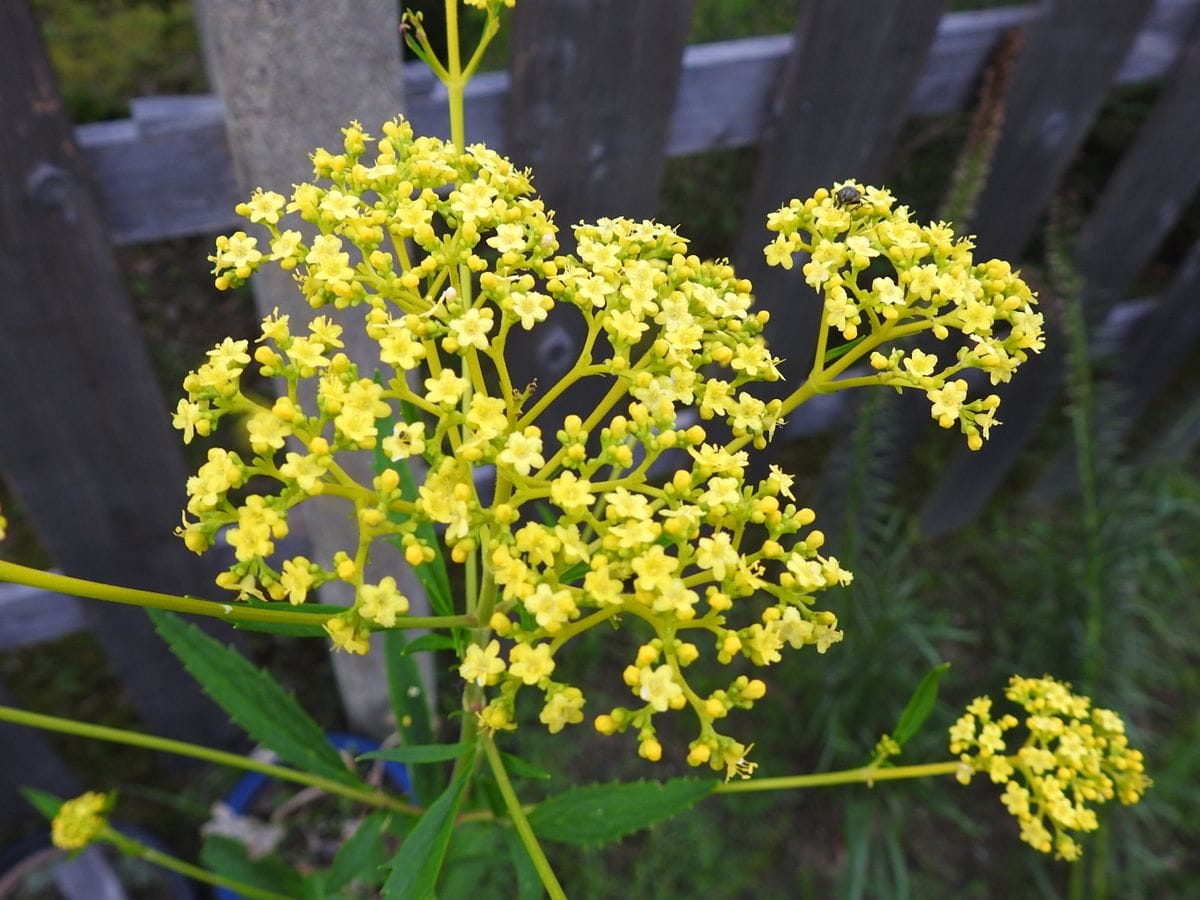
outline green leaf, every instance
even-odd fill
[[[247,885],[275,893],[298,897],[304,896],[304,880],[298,872],[277,856],[272,855],[251,859],[244,843],[226,836],[210,835],[205,840],[200,854],[203,865],[214,872]]]
[[[469,776],[469,766],[464,768],[412,828],[397,854],[386,864],[390,873],[384,885],[385,896],[399,898],[423,898],[432,896],[451,836],[455,820]]]
[[[590,570],[590,566],[586,563],[581,562],[575,564],[564,571],[559,577],[560,584],[571,585],[581,581],[587,574]]]
[[[49,793],[37,789],[26,787],[21,787],[20,792],[29,803],[42,815],[49,820],[53,819],[58,813],[62,805],[65,801]]]
[[[409,641],[403,651],[404,654],[409,655],[420,652],[434,651],[439,650],[454,649],[458,646],[453,639],[443,634],[428,633]]]
[[[518,900],[539,900],[545,894],[540,876],[527,850],[514,829],[505,829],[504,833],[510,859],[516,874],[515,894]]]
[[[718,783],[715,779],[677,778],[664,782],[645,781],[591,785],[571,789],[550,798],[537,806],[528,817],[536,834],[549,840],[578,845],[602,845],[670,818],[686,810],[715,789]]]
[[[406,747],[432,745],[435,741],[430,720],[429,704],[423,680],[413,657],[406,654],[407,640],[402,631],[388,631],[383,635],[390,701],[402,742]],[[415,801],[420,804],[428,803],[442,791],[445,781],[442,770],[437,765],[413,765],[408,768]]]
[[[504,762],[506,771],[513,776],[542,780],[546,780],[553,777],[551,773],[534,764],[508,753],[501,751],[501,756]]]
[[[457,743],[453,744],[438,744],[405,746],[368,752],[358,756],[357,760],[376,759],[390,762],[413,763],[439,762],[454,759],[470,751],[475,747],[475,743]]]
[[[324,890],[332,895],[349,886],[355,879],[360,879],[369,886],[375,887],[381,884],[386,873],[382,868],[387,860],[387,854],[382,841],[384,827],[389,814],[382,811],[376,811],[361,822],[353,834],[339,849],[325,878]]]
[[[869,335],[865,334],[826,352],[823,362],[823,367],[834,361],[859,346]]]
[[[901,746],[916,734],[932,710],[937,698],[939,683],[950,667],[950,663],[942,663],[926,674],[917,687],[902,713],[892,736],[895,741]]]
[[[319,727],[300,706],[292,694],[286,692],[270,674],[253,666],[231,647],[226,646],[173,614],[157,610],[148,610],[158,633],[213,700],[252,738],[277,753],[281,759],[303,770],[328,777],[347,784],[361,786],[362,782],[345,764]]]

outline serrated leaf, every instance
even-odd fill
[[[270,674],[253,666],[236,651],[168,612],[148,609],[156,629],[185,667],[200,683],[206,693],[252,738],[275,752],[284,761],[303,770],[357,786],[363,785],[357,775],[348,769],[321,729],[302,708],[291,693],[286,692]]]
[[[465,766],[446,789],[426,811],[408,834],[399,851],[386,865],[390,872],[384,886],[385,896],[399,898],[421,898],[433,896],[436,883],[441,869],[468,778],[469,768]]]
[[[454,649],[458,646],[453,639],[445,635],[436,633],[428,633],[409,641],[403,651],[405,655],[410,655],[415,653],[450,649]]]
[[[360,879],[369,886],[375,887],[381,884],[386,873],[382,868],[387,859],[387,854],[382,841],[382,836],[389,813],[376,811],[365,818],[358,826],[354,833],[339,849],[325,877],[324,889],[327,893],[335,894],[351,884],[356,879]]]
[[[304,879],[299,873],[280,858],[272,855],[251,859],[244,844],[236,839],[218,835],[210,835],[205,840],[201,850],[201,861],[205,868],[246,885],[286,896],[302,897],[304,893]]]
[[[553,777],[551,773],[534,764],[508,753],[501,751],[500,755],[505,765],[506,771],[513,776],[542,780],[546,780]]]
[[[435,744],[424,682],[413,658],[405,653],[407,640],[401,631],[384,632],[384,648],[390,701],[402,742],[406,746],[422,746]],[[420,804],[428,803],[441,792],[445,784],[444,774],[437,765],[410,765],[409,772],[415,801]]]
[[[47,792],[28,787],[20,787],[20,792],[29,803],[42,815],[49,820],[53,819],[58,813],[62,805],[65,801]]]
[[[474,743],[457,743],[453,744],[440,744],[405,746],[368,752],[357,756],[358,760],[375,759],[391,762],[410,763],[420,763],[437,762],[455,759],[474,748]]]
[[[892,736],[895,741],[901,746],[916,734],[932,710],[936,700],[940,682],[950,667],[950,663],[942,663],[926,674],[917,687],[902,713]]]
[[[686,810],[714,790],[718,782],[713,779],[680,778],[662,782],[644,781],[590,785],[570,789],[539,804],[529,815],[529,822],[538,835],[549,840],[578,845],[599,845],[613,841],[672,817]]]

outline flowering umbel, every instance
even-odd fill
[[[977,697],[950,730],[950,749],[962,762],[959,778],[965,784],[974,772],[986,772],[994,783],[1005,785],[1002,803],[1020,822],[1022,840],[1036,849],[1070,861],[1079,858],[1081,848],[1070,832],[1088,833],[1100,827],[1094,807],[1116,798],[1126,806],[1137,802],[1151,783],[1144,770],[1142,752],[1129,746],[1123,721],[1115,712],[1092,706],[1089,698],[1071,693],[1069,685],[1047,678],[1011,678],[1005,696],[1027,712],[1023,723],[1010,713],[993,719],[991,698]],[[1024,742],[1013,750],[1006,735],[1022,723],[1027,733]]]
[[[807,201],[794,200],[770,215],[767,228],[779,234],[764,250],[768,264],[791,269],[797,252],[809,255],[802,269],[807,284],[823,296],[822,347],[829,329],[839,333],[846,341],[866,344],[855,356],[870,348],[869,364],[878,373],[873,383],[924,391],[931,405],[931,415],[942,428],[960,427],[971,449],[979,450],[993,425],[1000,399],[994,394],[968,401],[969,382],[960,375],[973,368],[987,375],[991,385],[1008,382],[1018,366],[1043,346],[1042,315],[1035,310],[1036,297],[1005,261],[974,262],[971,239],[957,236],[946,222],[918,225],[888,191],[851,182],[835,184],[832,192],[821,188]],[[952,350],[936,353],[917,347],[873,348],[927,331],[941,343],[957,332],[962,341]]]
[[[110,796],[97,792],[88,792],[78,797],[64,802],[52,821],[51,828],[51,838],[55,846],[61,849],[71,851],[82,849],[98,838],[107,827],[107,816],[110,805]]]
[[[455,563],[478,555],[483,567],[478,629],[460,661],[462,678],[488,692],[479,719],[489,731],[516,727],[516,695],[530,687],[543,695],[540,719],[552,732],[583,719],[583,691],[555,679],[558,653],[577,635],[603,622],[639,630],[639,648],[621,676],[634,701],[595,718],[600,732],[635,732],[643,758],[662,756],[654,718],[671,710],[690,709],[701,727],[687,754],[691,763],[746,774],[746,746],[717,732],[713,723],[765,696],[764,681],[737,674],[721,689],[698,692],[685,671],[707,651],[718,662],[770,666],[790,647],[825,651],[842,637],[835,614],[815,607],[818,593],[852,578],[824,549],[813,511],[795,501],[792,477],[772,465],[766,478],[749,479],[747,446],[766,447],[791,401],[758,399],[752,385],[781,377],[761,334],[768,314],[752,310],[751,286],[726,263],[702,261],[674,229],[654,222],[607,218],[574,227],[574,254],[561,254],[554,218],[533,193],[529,175],[481,144],[462,148],[414,133],[397,118],[374,140],[356,122],[344,129],[343,151],[313,153],[314,181],[296,186],[290,198],[259,190],[237,211],[267,232],[266,243],[242,231],[219,239],[212,259],[218,287],[236,287],[269,261],[290,272],[312,308],[333,311],[302,326],[277,312],[265,319],[256,346],[227,338],[187,380],[174,420],[186,440],[211,434],[223,415],[245,416],[251,458],[216,447],[188,484],[189,504],[181,534],[194,552],[209,548],[223,528],[237,561],[218,581],[241,596],[302,603],[322,584],[338,579],[354,586],[356,603],[325,626],[337,646],[362,654],[371,628],[393,627],[410,606],[392,579],[371,577],[370,548],[380,538],[396,543],[413,566],[436,559],[427,526],[437,526]],[[886,192],[868,188],[859,210],[829,204],[827,190],[771,219],[802,250],[801,228],[852,249],[847,273],[900,246],[895,265],[922,264],[936,287],[906,286],[911,301],[871,309],[848,273],[837,276],[882,342],[911,332],[887,333],[893,323],[925,317],[944,331],[952,291],[988,299],[1012,324],[1005,353],[1022,353],[1034,326],[1031,294],[1013,274],[971,264],[964,246],[942,228],[932,246],[907,233]],[[535,331],[556,307],[582,321],[587,333],[569,372],[553,386],[514,384],[506,356],[513,334]],[[273,558],[293,508],[316,495],[339,497],[353,506],[360,540],[327,561]],[[339,455],[373,450],[387,463],[370,484],[358,483],[339,462]],[[265,403],[242,392],[241,376],[251,364],[286,387],[279,399]],[[554,402],[581,381],[598,386],[587,416],[557,413]],[[343,349],[355,310],[377,358],[352,360]],[[971,434],[987,433],[988,412],[956,400],[951,416]],[[400,473],[412,457],[429,466],[423,485],[405,492]],[[972,364],[965,356],[956,367],[922,376],[951,402],[946,376]],[[852,337],[850,312],[832,314]],[[709,421],[721,423],[725,439],[710,437]]]

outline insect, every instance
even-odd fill
[[[841,208],[845,208],[861,206],[864,202],[862,192],[855,185],[845,185],[837,190],[834,194],[834,199],[835,205]]]

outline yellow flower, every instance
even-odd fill
[[[482,686],[488,686],[497,683],[505,669],[505,662],[499,657],[500,645],[497,640],[492,640],[484,648],[474,644],[468,645],[463,663],[459,667],[460,676],[466,681]]]
[[[365,619],[385,627],[395,626],[397,616],[405,614],[409,609],[409,600],[398,590],[394,576],[386,576],[376,585],[363,584],[359,591],[359,602],[356,607],[357,612]]]
[[[64,802],[51,823],[51,835],[54,845],[61,849],[71,851],[82,849],[91,843],[104,832],[107,827],[106,816],[110,798],[105,794],[97,792],[88,792],[78,797]]]

